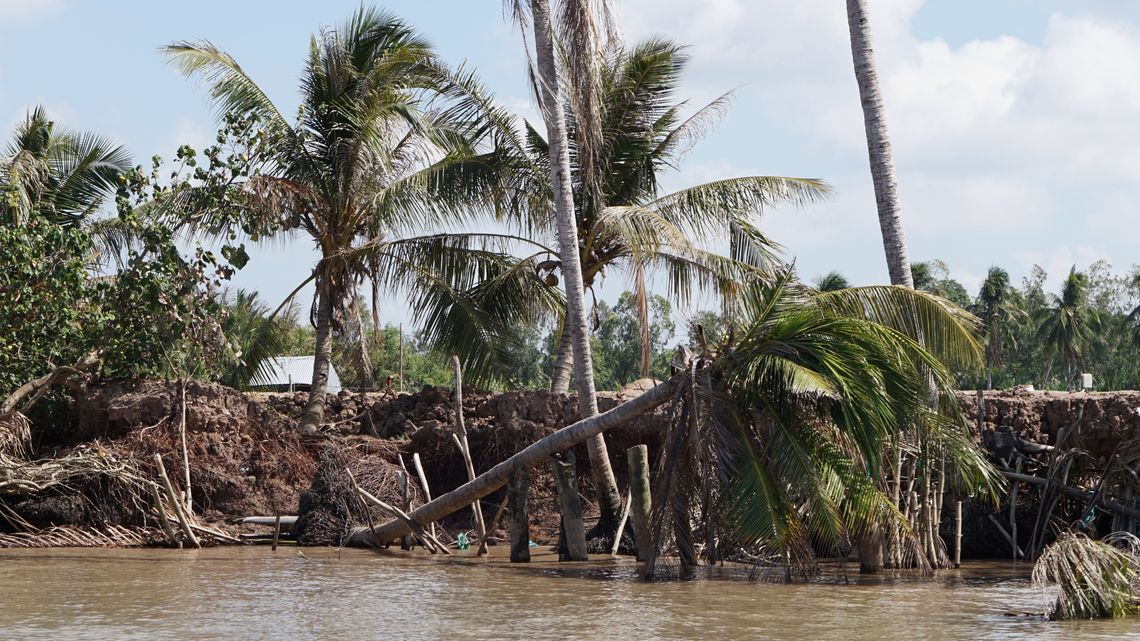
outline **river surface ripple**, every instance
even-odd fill
[[[1140,620],[1054,623],[1035,618],[1005,616],[1008,611],[1042,611],[1045,597],[1028,583],[1026,567],[1006,564],[976,565],[928,580],[889,578],[849,585],[835,581],[793,585],[725,580],[648,583],[635,580],[635,566],[627,561],[603,561],[573,568],[548,562],[512,567],[503,560],[452,562],[351,550],[281,548],[275,553],[260,547],[187,551],[153,550],[0,550],[0,639],[142,640],[167,639],[758,639],[871,641],[1055,639],[1140,639]]]

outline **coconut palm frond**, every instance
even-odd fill
[[[1122,617],[1140,613],[1140,595],[1138,581],[1140,574],[1140,558],[1104,542],[1093,540],[1080,533],[1065,532],[1044,551],[1035,564],[1033,570],[1033,583],[1043,588],[1052,584],[1057,585],[1058,595],[1049,609],[1050,618],[1060,620]],[[1134,537],[1117,536],[1119,540],[1127,539],[1134,551],[1139,544]]]
[[[517,355],[516,345],[520,343],[519,333],[533,323],[548,320],[563,310],[561,294],[538,277],[534,258],[519,259],[489,249],[496,244],[515,242],[510,236],[444,235],[401,240],[385,246],[376,256],[383,287],[406,290],[410,306],[419,320],[422,332],[429,345],[446,353],[459,354],[466,374],[474,382],[490,382],[511,367]]]
[[[827,312],[845,316],[860,316],[900,332],[909,337],[921,341],[924,349],[949,366],[962,369],[977,369],[981,362],[983,352],[977,337],[979,327],[977,317],[939,297],[929,293],[897,286],[868,286],[819,293],[811,299]]]
[[[181,41],[161,48],[168,61],[176,67],[183,76],[199,78],[208,88],[211,99],[215,102],[219,116],[230,113],[255,114],[264,122],[282,132],[290,129],[288,122],[263,90],[247,75],[234,58],[208,41],[197,42]]]
[[[648,208],[657,210],[669,220],[695,234],[702,239],[711,239],[727,230],[730,223],[738,221],[748,222],[750,217],[761,213],[772,207],[783,204],[801,206],[818,201],[830,193],[830,188],[823,180],[767,176],[749,176],[714,181],[690,187],[655,199],[644,204]]]

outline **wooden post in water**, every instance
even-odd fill
[[[529,509],[528,505],[529,475],[526,468],[521,468],[512,472],[509,478],[508,493],[507,500],[510,506],[510,562],[515,563],[524,563],[530,561],[529,536]]]
[[[410,499],[408,483],[408,473],[402,469],[399,473],[399,479],[401,490],[401,499],[402,503],[401,507],[405,513],[410,512]],[[409,534],[401,537],[401,550],[412,550],[412,536]]]
[[[631,498],[630,505],[630,510],[636,543],[637,555],[637,560],[644,561],[648,558],[650,550],[653,544],[650,535],[650,516],[652,507],[649,472],[648,449],[647,445],[638,445],[627,449],[627,457]]]
[[[560,560],[573,561],[584,561],[588,560],[584,527],[576,479],[576,460],[571,450],[560,455],[551,456],[551,464],[555,478],[559,501],[562,530],[565,541],[565,557],[560,553]]]
[[[963,502],[959,499],[956,503],[955,526],[955,542],[954,567],[957,568],[961,566],[962,529],[962,516]]]
[[[281,529],[281,516],[279,511],[275,514],[274,529],[271,550],[275,552],[278,546]]]
[[[474,481],[476,476],[467,436],[463,414],[462,399],[462,379],[461,364],[457,355],[453,355],[452,362],[454,371],[455,383],[454,401],[455,421],[453,427],[453,439],[456,443],[464,460],[469,482]],[[480,502],[477,500],[472,503],[473,521],[480,544],[476,555],[481,556],[486,553],[485,541],[487,533]]]
[[[422,464],[419,453],[413,453],[413,461],[416,472],[425,496],[425,503],[431,502],[432,498],[430,488]],[[430,525],[430,533],[434,538],[437,534],[434,520]]]

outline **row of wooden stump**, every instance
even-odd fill
[[[551,458],[551,465],[556,484],[561,516],[561,532],[559,546],[560,561],[588,561],[586,536],[576,477],[576,461],[572,452],[567,451]],[[651,542],[649,535],[650,512],[652,507],[649,479],[648,449],[646,445],[636,445],[626,451],[630,480],[630,487],[620,523],[616,532],[611,552],[616,553],[627,519],[632,519],[638,560],[647,558]],[[509,537],[510,541],[510,562],[523,563],[531,561],[528,500],[529,492],[529,471],[521,467],[510,474],[506,503],[510,505]]]

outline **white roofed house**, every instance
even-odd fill
[[[262,391],[307,391],[311,383],[314,365],[314,356],[289,356],[266,359],[265,365],[250,381],[248,387],[253,390]],[[338,374],[330,362],[328,376],[328,392],[335,393],[342,389]]]

